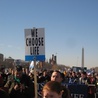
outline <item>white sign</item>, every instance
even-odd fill
[[[45,61],[45,39],[44,28],[35,28],[31,29],[25,29],[25,60],[27,61],[31,61],[35,59],[38,61]]]

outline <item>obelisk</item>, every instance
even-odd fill
[[[84,66],[84,48],[82,48],[82,66],[81,66],[83,70]]]

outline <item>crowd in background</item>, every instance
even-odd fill
[[[1,91],[5,93],[3,94],[7,96],[4,98],[19,98],[17,97],[25,98],[34,98],[35,96],[34,79],[34,70],[29,70],[29,68],[24,68],[21,66],[16,66],[15,70],[10,68],[5,71],[5,69],[3,68],[0,69],[0,97],[1,95]],[[63,85],[63,83],[66,84],[83,84],[88,85],[88,98],[96,98],[94,97],[98,98],[98,73],[94,72],[96,71],[90,72],[82,71],[76,72],[72,70],[64,70],[64,71],[44,69],[45,70],[38,70],[36,71],[37,79],[37,83],[43,83],[45,84],[50,81],[56,81]],[[67,88],[63,86],[62,87],[62,98],[71,98],[70,90]],[[42,96],[40,97],[45,96],[44,95],[41,91]],[[89,85],[93,84],[92,85],[92,86]],[[1,96],[0,98],[2,98]],[[46,96],[45,98],[47,98]]]

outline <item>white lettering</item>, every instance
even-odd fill
[[[72,98],[84,98],[84,95],[82,94],[71,94]]]

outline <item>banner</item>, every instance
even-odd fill
[[[71,98],[87,98],[88,92],[88,86],[83,84],[62,84],[64,85],[68,88],[71,94]],[[44,83],[39,83],[38,86],[38,94],[39,98],[41,98],[41,92],[44,85]]]

